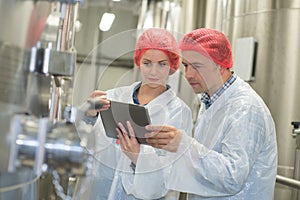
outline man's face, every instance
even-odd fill
[[[219,69],[219,67],[212,61],[206,57],[198,53],[198,52],[188,50],[182,52],[182,62],[185,68],[185,76],[189,83],[192,87],[195,93],[207,93],[210,95],[214,94],[220,87],[223,84],[221,75]]]

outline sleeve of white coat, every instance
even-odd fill
[[[99,117],[94,125],[88,124],[84,121],[79,121],[76,125],[77,131],[80,137],[82,144],[94,153],[100,152],[101,151],[109,147],[113,141],[113,139],[106,136],[104,128],[100,117]]]
[[[122,177],[123,181],[123,185],[125,189],[128,194],[133,194],[135,197],[143,199],[154,199],[164,197],[169,200],[178,199],[179,192],[170,191],[165,187],[165,183],[166,179],[170,173],[173,164],[177,158],[177,154],[168,152],[163,150],[159,150],[147,145],[141,145],[140,153],[138,158],[134,175],[128,175]],[[173,117],[172,125],[176,126],[179,129],[185,129],[181,131],[186,135],[191,135],[193,125],[192,122],[191,111],[188,109],[184,110],[181,110],[181,112],[174,112]]]
[[[123,174],[122,179],[124,188],[127,194],[133,194],[136,198],[143,199],[157,199],[163,197],[167,200],[177,200],[179,196],[179,192],[167,189],[165,185],[166,179],[171,172],[172,164],[176,159],[177,154],[168,152],[161,150],[161,154],[165,155],[159,155],[155,149],[151,147],[143,144],[141,150],[144,154],[140,154],[137,163],[134,173],[128,174]],[[128,166],[131,163],[127,163]]]
[[[141,152],[139,157],[136,165],[135,172],[130,174],[123,174],[122,179],[124,188],[127,194],[133,194],[136,198],[145,199],[154,199],[159,198],[163,196],[167,193],[167,190],[161,190],[163,183],[163,171],[161,168],[160,158],[152,147],[144,145],[141,145]]]
[[[259,113],[259,108],[244,109],[242,108],[231,118],[225,120],[228,125],[223,128],[223,132],[219,142],[220,146],[218,151],[209,149],[194,139],[184,135],[177,153],[182,155],[174,164],[167,183],[167,188],[181,191],[207,197],[225,196],[234,194],[238,192],[242,189],[251,169],[261,147],[262,140],[264,127],[264,121]]]

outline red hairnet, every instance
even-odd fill
[[[180,51],[178,47],[178,45],[173,35],[165,29],[157,28],[151,28],[142,33],[142,34],[139,38],[136,44],[136,47],[134,55],[134,60],[135,64],[139,67],[141,58],[146,51],[150,49],[155,49],[163,51],[168,57],[170,61],[170,74],[174,73],[179,67],[180,63]]]
[[[181,40],[179,44],[179,48],[183,51],[184,50],[191,50],[196,51],[207,57],[213,61],[217,64],[225,68],[231,68],[233,64],[232,57],[232,51],[230,43],[226,36],[221,32],[216,30],[205,28],[201,28],[192,31],[186,34]]]

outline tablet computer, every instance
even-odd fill
[[[139,105],[120,102],[114,101],[110,101],[111,105],[109,109],[105,111],[101,111],[100,114],[104,128],[108,137],[114,138],[118,138],[116,128],[118,128],[118,123],[121,122],[125,127],[126,129],[126,122],[129,121],[134,129],[135,135],[137,139],[140,144],[147,144],[145,136],[144,136],[146,132],[150,132],[145,129],[146,125],[150,124],[150,118],[148,112],[148,110],[144,107]]]

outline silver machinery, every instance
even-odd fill
[[[288,186],[292,188],[291,198],[289,199],[294,200],[298,200],[300,197],[300,122],[298,121],[292,121],[291,124],[293,126],[292,135],[296,140],[295,159],[294,161],[293,178],[285,177],[287,176],[277,175],[276,178],[276,182],[286,186]]]
[[[76,61],[76,50],[74,46],[75,26],[79,4],[84,0],[0,0],[0,116],[0,132],[1,136],[0,147],[0,200],[13,199],[70,199],[69,194],[73,193],[67,189],[72,177],[85,176],[89,171],[90,156],[82,145],[74,124],[74,114],[71,99],[73,79]]]
[[[295,139],[296,137],[296,146],[295,155],[294,168],[294,172],[293,176],[294,180],[298,180],[298,187],[293,187],[298,189],[294,189],[292,193],[292,199],[295,200],[300,198],[300,122],[298,121],[294,121],[290,124],[293,126],[293,131],[292,135]]]

